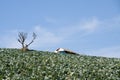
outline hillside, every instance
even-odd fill
[[[5,80],[3,79],[12,80],[120,80],[120,59],[116,58],[109,58],[92,56],[80,55],[74,55],[66,54],[68,55],[60,54],[56,54],[51,52],[37,51],[30,51],[22,53],[20,50],[14,49],[0,49],[0,80]]]

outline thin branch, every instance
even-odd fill
[[[37,36],[33,31],[33,36],[32,34],[33,38],[32,41],[27,45],[25,46],[28,46],[33,43]]]
[[[19,38],[18,39],[18,43],[19,41],[22,45],[23,48],[25,45],[24,43],[27,37],[27,33],[19,32],[18,36]]]

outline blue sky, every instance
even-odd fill
[[[3,48],[20,48],[21,46],[17,41],[18,36],[18,32],[27,32],[28,34],[28,39],[26,42],[28,43],[31,38],[32,31],[33,32],[34,32],[38,35],[37,38],[34,43],[30,45],[30,48],[33,49],[47,51],[45,50],[52,51],[53,51],[60,47],[65,48],[72,50],[81,54],[110,57],[119,57],[120,59],[120,1],[118,0],[0,0],[0,47]]]

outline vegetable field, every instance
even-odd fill
[[[78,55],[62,54],[56,54],[51,52],[37,51],[32,51],[24,52],[24,53],[17,49],[5,49],[1,48],[0,51],[0,80],[120,80],[120,59],[116,58],[97,57],[95,56]]]

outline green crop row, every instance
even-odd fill
[[[50,52],[36,51],[32,51],[24,52],[24,53],[17,49],[0,49],[0,80],[120,80],[120,59],[116,58],[109,58],[92,56],[80,55],[72,55],[68,54],[68,55],[61,54],[57,54]]]

